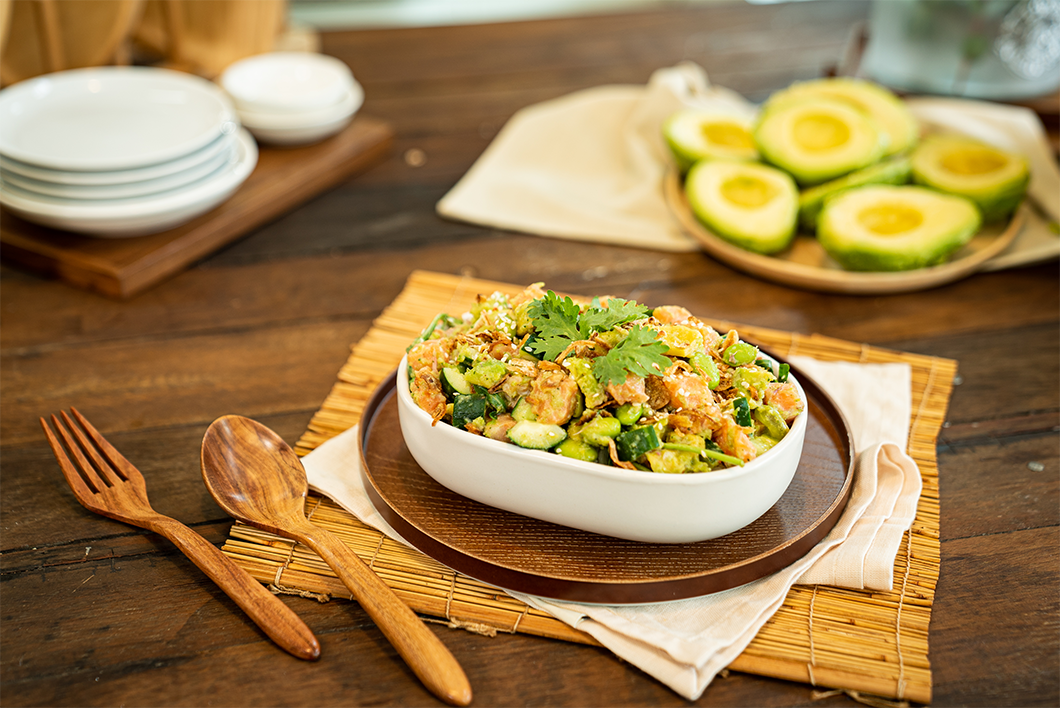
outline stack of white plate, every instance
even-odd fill
[[[253,138],[242,128],[229,98],[212,82],[180,72],[144,67],[100,67],[59,72],[20,82],[0,92],[0,204],[27,220],[56,228],[104,237],[122,237],[158,232],[180,225],[224,202],[246,179],[257,164],[258,152]]]
[[[235,62],[225,70],[218,81],[232,98],[243,125],[260,141],[274,144],[291,145],[315,143],[339,132],[348,124],[363,102],[363,89],[355,80],[347,65],[334,57],[306,52],[274,52],[254,56]]]

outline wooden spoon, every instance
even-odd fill
[[[312,549],[331,567],[417,676],[435,695],[452,705],[464,706],[470,704],[472,692],[462,668],[444,645],[394,592],[335,535],[309,522],[304,513],[308,484],[303,466],[291,448],[274,432],[260,423],[243,417],[231,415],[219,418],[211,424],[204,437],[201,455],[202,475],[207,488],[219,505],[230,515],[250,525],[300,542]]]

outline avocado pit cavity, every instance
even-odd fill
[[[920,210],[905,205],[894,203],[883,203],[868,207],[859,212],[858,220],[865,228],[874,233],[884,236],[892,236],[912,231],[923,223],[924,217]]]

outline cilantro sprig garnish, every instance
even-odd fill
[[[636,324],[629,332],[626,337],[604,355],[593,360],[593,372],[598,381],[605,386],[612,384],[620,385],[625,382],[628,372],[643,377],[661,373],[670,365],[670,361],[664,354],[668,348],[666,344],[658,340],[656,331]]]
[[[597,299],[583,311],[571,298],[558,296],[551,289],[545,296],[531,303],[528,310],[537,336],[528,345],[531,350],[549,360],[554,360],[575,341],[587,339],[597,332],[605,332],[619,326],[647,317],[652,309],[630,300],[611,298],[603,307]],[[626,336],[604,356],[593,359],[593,373],[603,385],[624,383],[628,372],[643,377],[663,370],[671,363],[663,354],[669,347],[658,340],[656,331],[637,325]]]

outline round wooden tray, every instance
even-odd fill
[[[831,399],[808,376],[795,372],[809,399],[810,418],[802,457],[790,487],[776,505],[749,526],[721,538],[690,544],[649,544],[603,536],[511,513],[465,498],[438,484],[419,467],[405,445],[399,425],[393,372],[376,390],[363,413],[359,438],[363,476],[368,496],[383,518],[414,547],[451,568],[501,588],[562,600],[610,604],[648,603],[706,595],[748,583],[784,568],[805,554],[832,529],[844,509],[850,493],[853,471],[852,441],[847,424]],[[499,484],[505,471],[498,470]]]
[[[986,262],[1006,249],[1021,231],[1025,218],[1020,207],[1008,223],[987,225],[945,263],[937,266],[901,272],[860,272],[844,270],[831,259],[813,236],[800,233],[786,250],[771,256],[754,253],[738,247],[716,236],[695,218],[689,206],[679,175],[672,169],[663,181],[666,201],[683,229],[698,242],[707,253],[726,264],[767,280],[815,291],[851,294],[890,294],[916,291],[938,286],[964,278],[980,270]]]

